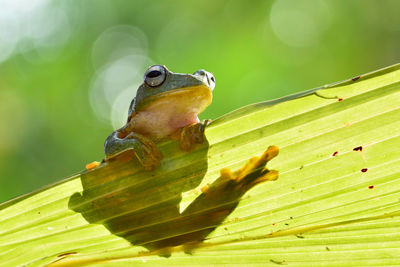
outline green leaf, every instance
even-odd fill
[[[0,205],[0,264],[5,266],[28,265],[74,265],[97,264],[105,266],[123,266],[135,264],[170,265],[249,264],[311,266],[324,266],[397,265],[400,261],[400,64],[346,81],[275,100],[251,105],[235,111],[216,120],[206,129],[208,143],[189,153],[181,152],[173,141],[159,144],[164,157],[162,164],[155,172],[145,172],[137,162],[116,160],[89,171],[85,171],[49,187]],[[218,181],[221,168],[238,169],[252,157],[260,155],[271,145],[279,147],[281,153],[268,164],[269,169],[279,170],[280,175],[276,181],[267,181],[241,193],[239,203],[227,197],[237,189],[223,191],[217,198],[181,219],[174,208],[177,204],[183,215]],[[205,242],[188,245],[171,242],[172,248],[149,250],[150,241],[190,233],[195,230],[208,231]],[[227,219],[215,211],[220,206],[227,210]],[[197,215],[207,216],[198,220]],[[223,222],[214,223],[223,217]]]

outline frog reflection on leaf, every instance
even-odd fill
[[[208,143],[204,136],[205,127],[209,124],[209,120],[199,122],[197,115],[211,103],[215,80],[211,73],[201,70],[192,75],[172,73],[163,66],[156,65],[149,68],[146,72],[144,80],[130,106],[127,125],[109,135],[105,144],[106,160],[100,167],[83,173],[81,177],[83,192],[72,195],[68,206],[73,210],[81,213],[89,223],[103,224],[110,232],[127,240],[134,245],[143,246],[152,251],[162,249],[164,255],[168,255],[168,247],[183,245],[188,252],[205,239],[235,209],[243,195],[254,186],[265,181],[278,179],[278,172],[266,168],[266,163],[278,154],[278,147],[270,146],[262,156],[253,158],[239,170],[233,172],[222,168],[220,176],[210,185],[180,214],[179,207],[182,193],[196,188],[201,182],[207,170],[207,161]],[[191,151],[183,157],[174,159],[173,163],[162,159],[160,148],[164,139],[178,140],[180,150]],[[139,163],[149,172],[145,173],[138,168],[133,168],[132,164]],[[180,153],[175,150],[168,153]]]

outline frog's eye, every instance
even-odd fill
[[[153,65],[146,71],[144,77],[144,81],[148,86],[153,87],[159,86],[165,81],[166,77],[166,68],[160,65]]]

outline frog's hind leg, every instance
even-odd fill
[[[104,148],[106,156],[106,161],[112,158],[118,157],[120,155],[124,152],[132,149],[134,153],[138,160],[143,166],[147,170],[153,170],[160,164],[162,157],[161,153],[154,142],[150,139],[140,134],[132,132],[126,136],[122,138],[119,136],[119,132],[115,131],[107,138],[105,144]]]
[[[253,187],[266,181],[272,181],[277,179],[279,175],[279,172],[275,170],[271,170],[267,169],[266,164],[272,159],[278,155],[279,151],[278,147],[274,146],[270,146],[261,156],[251,158],[246,164],[236,171],[233,172],[226,168],[221,169],[219,178],[212,184],[209,187],[205,188],[205,193],[211,196],[208,198],[217,198],[221,199],[223,198],[228,202],[234,202],[239,201],[240,197]]]
[[[277,179],[279,175],[278,171],[266,169],[266,164],[272,159],[278,155],[279,151],[278,147],[274,146],[270,146],[261,156],[251,158],[248,163],[235,172],[231,173],[229,169],[221,169],[221,176],[226,178],[233,179],[237,185],[241,187],[241,190],[247,191],[256,185],[263,182],[268,181],[272,181]]]
[[[174,221],[173,228],[176,232],[176,236],[160,241],[160,247],[171,246],[182,244],[185,252],[190,253],[200,245],[215,228],[221,225],[231,212],[235,210],[243,195],[256,185],[268,181],[276,180],[278,177],[278,171],[266,169],[266,164],[272,159],[278,155],[279,149],[275,146],[270,146],[261,156],[252,158],[242,167],[238,170],[233,172],[226,168],[222,169],[220,177],[215,180],[212,184],[205,186],[201,189],[202,193],[181,213],[181,217]],[[180,235],[178,233],[186,233]]]

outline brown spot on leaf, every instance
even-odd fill
[[[288,263],[284,261],[278,261],[271,259],[270,258],[270,262],[271,262],[278,265],[287,265]]]
[[[333,158],[335,156],[338,155],[338,151],[335,151],[332,155]]]
[[[374,189],[374,185],[371,185],[367,187],[370,189]]]
[[[363,149],[363,147],[362,146],[358,146],[358,147],[353,148],[353,151],[362,151]]]
[[[356,81],[361,78],[361,76],[357,76],[355,77],[354,77],[350,80],[355,81]]]
[[[39,212],[36,213],[39,214],[40,214],[40,210]]]
[[[324,248],[328,251],[330,251],[329,247],[327,246]]]
[[[338,98],[339,103],[340,102],[343,101],[343,98]]]
[[[76,252],[68,252],[61,254],[56,257],[62,257],[70,255],[79,254]]]
[[[362,170],[361,168],[361,172],[365,173],[366,172],[369,170],[367,168],[363,168]]]

